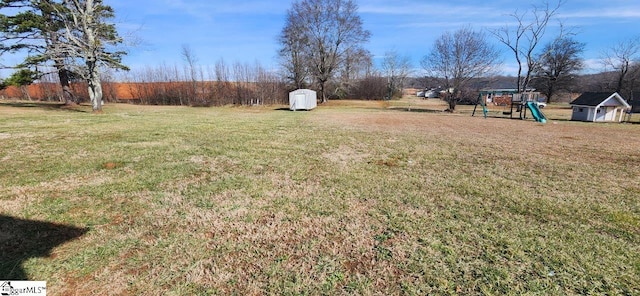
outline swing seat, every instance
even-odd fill
[[[503,113],[502,111],[503,115],[510,115],[513,113],[509,111],[503,111]]]

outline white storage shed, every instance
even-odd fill
[[[317,98],[316,91],[311,90],[307,89],[299,89],[289,93],[289,98],[290,110],[296,111],[297,110],[311,110],[317,107]]]
[[[571,120],[577,121],[600,122],[622,122],[623,119],[626,112],[632,108],[617,92],[612,93],[602,92],[586,92],[581,95],[570,103],[573,109]]]

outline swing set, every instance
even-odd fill
[[[474,117],[479,104],[482,108],[484,116],[486,119],[489,112],[488,105],[501,106],[503,115],[508,115],[512,119],[514,118],[514,114],[518,113],[518,119],[527,119],[527,110],[530,110],[532,116],[536,121],[544,123],[546,122],[546,118],[542,112],[538,107],[536,103],[540,96],[540,92],[534,92],[532,88],[524,92],[519,92],[515,89],[489,89],[480,91],[472,115]]]

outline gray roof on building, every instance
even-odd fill
[[[596,106],[598,105],[608,98],[614,93],[611,92],[585,92],[569,104],[575,105],[588,106]]]

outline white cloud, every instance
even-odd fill
[[[589,18],[598,19],[607,18],[616,19],[633,18],[635,19],[640,18],[640,6],[622,6],[620,7],[607,7],[600,9],[584,9],[571,12],[563,12],[559,13],[559,18],[580,19]]]
[[[583,70],[584,73],[597,73],[602,71],[604,67],[601,59],[586,59],[583,61],[585,66]]]
[[[362,13],[383,14],[392,15],[415,15],[427,18],[451,15],[455,15],[459,18],[462,18],[470,16],[475,16],[490,13],[496,13],[496,8],[490,8],[482,4],[466,5],[438,4],[419,2],[391,3],[386,1],[383,3],[372,3],[370,2],[364,5],[360,5],[359,11]]]
[[[275,0],[271,1],[205,0],[112,0],[117,16],[125,16],[126,22],[118,26],[124,30],[135,30],[137,22],[143,24],[138,33],[150,44],[141,50],[146,52],[135,57],[136,62],[144,56],[151,56],[149,63],[165,59],[170,60],[177,55],[181,44],[190,44],[205,61],[205,57],[252,61],[256,59],[268,64],[276,53],[276,37],[284,22],[284,15],[294,0]],[[427,52],[435,39],[445,31],[452,31],[468,25],[477,30],[515,25],[514,19],[508,16],[517,10],[522,13],[529,10],[532,2],[505,0],[475,1],[454,0],[440,1],[408,0],[358,0],[360,13],[366,29],[372,31],[371,41],[364,46],[376,55],[395,47],[407,52],[416,63]],[[579,1],[567,1],[559,11],[559,19],[569,26],[578,27],[576,38],[580,41],[587,43],[585,58],[596,58],[598,51],[612,43],[614,39],[625,39],[624,34],[639,33],[628,22],[640,22],[640,5],[637,0],[608,0],[606,4],[599,0],[583,0]],[[516,66],[505,64],[502,69],[505,74],[515,73]],[[553,36],[557,29],[555,21],[550,24],[547,36]],[[504,62],[512,62],[513,58],[509,52],[504,51]],[[595,60],[589,60],[589,68],[598,69],[599,65]],[[488,42],[498,43],[488,35]],[[146,54],[149,49],[154,49],[153,54]],[[500,49],[504,49],[500,43],[495,45]]]

